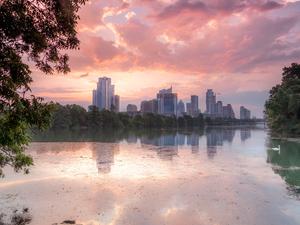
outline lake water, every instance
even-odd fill
[[[271,139],[265,130],[245,128],[240,129],[226,128],[212,128],[204,131],[179,131],[123,132],[92,134],[48,134],[35,139],[41,142],[33,142],[26,151],[33,156],[35,165],[29,175],[16,174],[9,168],[5,169],[6,177],[0,181],[0,214],[4,212],[3,220],[7,220],[12,211],[28,208],[33,225],[59,224],[66,220],[75,220],[76,224],[93,225],[220,225],[291,225],[300,224],[300,144],[296,142]],[[280,146],[280,151],[275,151],[271,148]]]

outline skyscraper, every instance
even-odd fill
[[[192,113],[191,113],[193,117],[197,117],[199,113],[199,101],[198,96],[194,95],[192,95],[191,98],[191,107]]]
[[[112,105],[112,111],[117,112],[121,111],[120,110],[120,96],[118,95],[114,95]]]
[[[164,89],[160,90],[158,94],[157,93],[158,111],[159,114],[168,116],[172,116],[177,114],[177,95],[176,93],[172,93],[172,87],[169,89]]]
[[[180,117],[184,115],[185,111],[185,106],[182,100],[181,99],[178,103],[177,108],[177,116]]]
[[[97,106],[97,90],[93,90],[92,93],[92,105]]]
[[[105,109],[106,110],[116,110],[117,107],[119,110],[119,104],[120,104],[119,100],[119,96],[116,97],[114,94],[114,88],[115,86],[111,84],[111,78],[105,77],[101,77],[98,79],[97,88],[96,90],[93,90],[93,95],[92,104],[96,106],[101,110]],[[118,104],[118,105],[115,104],[119,103]]]
[[[222,101],[217,101],[216,106],[216,115],[218,118],[222,118],[223,116],[223,105]]]
[[[112,96],[111,94],[112,90],[111,83],[111,78],[103,77],[102,77],[98,79],[97,90],[97,104],[96,106],[101,110],[103,109],[110,110],[111,106],[111,100]]]
[[[206,93],[206,113],[210,115],[214,115],[216,112],[216,96],[212,89],[208,89]]]
[[[240,119],[244,120],[252,118],[251,117],[251,111],[246,108],[243,106],[241,106],[240,109]]]
[[[187,115],[192,116],[192,107],[191,103],[186,103],[186,111]]]

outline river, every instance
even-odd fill
[[[26,151],[34,158],[34,165],[28,175],[14,173],[10,168],[5,168],[5,178],[0,180],[0,212],[3,221],[8,221],[15,210],[19,213],[24,207],[31,218],[29,224],[36,225],[60,224],[67,219],[71,223],[87,225],[253,225],[291,225],[300,224],[300,142],[274,139],[263,129],[245,128],[210,128],[203,131],[161,131],[111,132],[89,135],[48,134],[41,137],[36,137]],[[280,147],[280,151],[271,149]]]

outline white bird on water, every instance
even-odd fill
[[[272,150],[275,151],[279,151],[280,153],[280,145],[277,146],[279,147],[273,147]]]

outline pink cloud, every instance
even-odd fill
[[[155,89],[167,84],[176,83],[184,98],[188,98],[189,92],[199,93],[210,87],[214,87],[224,93],[230,93],[243,90],[249,91],[257,89],[260,91],[268,89],[280,80],[280,68],[300,59],[299,35],[300,27],[299,18],[300,2],[288,3],[281,1],[259,0],[205,0],[201,1],[191,0],[164,1],[160,0],[137,0],[133,1],[117,0],[90,0],[80,11],[81,20],[78,25],[79,37],[81,41],[80,51],[70,52],[72,73],[78,75],[88,73],[108,72],[109,74],[122,73],[126,76],[133,72],[141,71],[141,78],[151,77],[152,71],[162,71],[165,78],[163,82],[155,75],[157,86],[152,83],[148,85],[142,78],[138,80],[140,87],[144,86],[148,93],[155,93]],[[144,98],[143,91],[136,91],[134,98],[128,91],[121,93],[127,101]],[[91,76],[81,79],[91,79]]]

